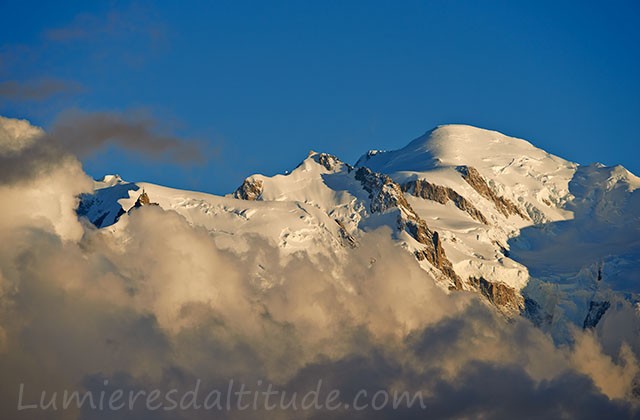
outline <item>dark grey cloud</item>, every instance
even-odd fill
[[[167,133],[171,131],[169,127],[163,127],[159,121],[146,112],[135,111],[127,113],[117,112],[93,112],[69,111],[61,114],[57,119],[47,135],[51,141],[62,146],[66,150],[81,157],[91,153],[107,145],[115,145],[124,149],[139,152],[145,156],[155,159],[162,159],[182,164],[188,163],[201,162],[204,158],[203,152],[198,144]]]
[[[505,366],[483,363],[470,363],[456,380],[451,382],[438,380],[433,389],[434,396],[426,403],[429,407],[427,416],[421,417],[437,419],[451,418],[528,419],[558,418],[595,419],[610,418],[636,418],[637,415],[628,403],[612,400],[601,394],[589,378],[573,373],[563,374],[551,380],[537,384],[518,366]]]

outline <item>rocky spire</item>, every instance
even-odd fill
[[[142,192],[138,198],[134,206],[135,208],[150,204],[150,200],[148,195],[144,189],[144,187]]]
[[[157,203],[152,203],[148,195],[144,189],[144,187],[142,192],[136,201],[132,209],[137,208],[144,206],[154,205],[155,206],[160,205]]]
[[[260,200],[263,190],[263,183],[260,179],[246,178],[241,186],[237,188],[233,195],[234,198],[252,201]]]

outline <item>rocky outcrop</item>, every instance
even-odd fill
[[[358,243],[354,236],[349,233],[346,228],[344,224],[338,219],[334,219],[336,223],[337,223],[339,227],[339,231],[343,244],[352,248],[353,248],[357,247]]]
[[[461,278],[455,273],[452,263],[447,258],[438,232],[430,230],[426,222],[418,216],[406,199],[400,185],[384,174],[376,173],[365,167],[360,167],[356,172],[355,177],[369,194],[370,202],[370,212],[375,213],[380,213],[393,208],[398,208],[400,212],[398,219],[398,228],[405,231],[425,248],[414,251],[417,260],[427,260],[453,282],[452,288],[462,288]]]
[[[583,329],[590,329],[595,328],[610,306],[610,301],[591,301],[588,312],[583,323]]]
[[[464,180],[482,196],[493,203],[500,212],[507,217],[511,215],[516,215],[526,220],[530,220],[530,217],[509,199],[499,196],[491,189],[485,180],[475,168],[468,166],[458,166],[456,169],[462,176]]]
[[[492,243],[497,246],[501,254],[505,256],[506,257],[510,257],[510,253],[509,249],[498,241],[494,240],[493,239]]]
[[[387,175],[373,172],[366,167],[359,167],[355,174],[355,179],[359,181],[365,190],[369,193],[370,203],[370,211],[373,213],[381,213],[391,208],[398,207],[408,210],[415,215],[415,213],[407,201],[399,185],[395,182]]]
[[[317,158],[317,162],[328,170],[331,171],[338,167],[341,162],[336,156],[330,154],[324,153],[320,153]]]
[[[521,294],[515,289],[501,282],[492,282],[482,277],[469,277],[469,284],[483,295],[492,303],[500,309],[509,314],[520,314],[525,308],[525,301]]]
[[[447,258],[437,231],[431,232],[426,226],[419,223],[412,224],[411,222],[406,225],[409,233],[420,242],[428,246],[413,253],[419,261],[426,260],[439,270],[452,281],[451,289],[462,290],[462,281],[453,268],[453,266],[449,259]]]
[[[429,200],[435,201],[441,204],[445,204],[451,200],[457,208],[467,213],[474,219],[484,224],[489,224],[484,215],[478,210],[466,199],[451,188],[439,185],[433,184],[425,180],[419,179],[402,184],[401,188],[403,192],[407,192],[417,197]]]
[[[240,187],[237,188],[233,194],[234,198],[252,201],[260,200],[263,190],[263,183],[261,180],[257,180],[249,178],[247,178]]]

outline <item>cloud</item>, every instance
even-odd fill
[[[133,5],[128,8],[119,10],[113,9],[101,15],[97,15],[89,13],[79,13],[67,25],[46,30],[43,35],[47,41],[58,43],[101,41],[108,38],[114,40],[129,39],[134,38],[138,40],[142,39],[152,46],[157,46],[165,40],[167,30],[165,25],[158,20],[151,8]]]
[[[340,389],[343,403],[351,401],[360,389],[368,392],[402,390],[424,393],[427,408],[325,411],[225,412],[223,416],[234,418],[450,418],[481,416],[500,418],[580,417],[597,418],[604,413],[615,413],[618,419],[632,417],[632,407],[623,399],[608,399],[591,377],[572,367],[571,360],[582,344],[578,339],[575,349],[556,348],[549,338],[524,320],[509,323],[471,293],[444,294],[419,268],[410,255],[393,246],[386,231],[368,233],[336,279],[336,261],[323,261],[324,272],[303,254],[286,263],[271,259],[270,273],[280,280],[267,291],[255,286],[253,266],[273,246],[259,238],[249,238],[249,251],[240,255],[219,249],[209,231],[191,225],[178,214],[150,206],[127,215],[122,237],[86,226],[78,241],[62,241],[55,233],[40,229],[4,229],[0,251],[1,283],[0,324],[5,332],[0,367],[4,373],[0,395],[3,412],[14,412],[18,383],[27,383],[31,401],[40,389],[91,389],[97,394],[108,380],[111,387],[129,389],[192,389],[198,378],[206,389],[226,389],[229,378],[257,389],[259,381],[272,383],[281,391],[304,393],[313,389],[321,379],[326,389]],[[77,418],[162,418],[163,414],[146,411],[103,413],[86,410]],[[590,345],[584,349],[601,368],[618,368],[614,361],[601,359],[600,350]],[[170,418],[211,418],[210,411],[171,412]],[[340,285],[343,281],[353,288],[351,292]],[[378,262],[371,268],[369,262],[372,255]],[[39,418],[42,412],[26,412]]]
[[[65,26],[46,30],[44,33],[45,38],[52,41],[61,42],[80,40],[84,39],[91,35],[103,32],[113,32],[115,28],[113,24],[115,19],[104,20],[94,15],[86,13],[82,13],[75,16],[74,20]]]
[[[83,76],[90,72],[90,67],[95,66],[94,70],[112,72],[122,70],[123,66],[139,69],[144,66],[149,58],[165,51],[170,47],[170,32],[168,27],[152,5],[142,5],[135,3],[124,7],[112,7],[100,14],[79,13],[65,25],[44,30],[39,39],[28,43],[18,43],[0,44],[0,78],[11,82],[3,83],[5,95],[13,100],[38,100],[51,90],[57,92],[76,93],[83,88],[77,83],[69,82],[62,88],[59,80],[47,81],[51,74],[41,71],[45,62],[58,68],[64,68],[67,75],[79,70]],[[25,78],[34,79],[27,84],[16,82]],[[69,48],[73,48],[73,54],[69,57]],[[36,86],[38,81],[43,86]]]
[[[67,81],[56,79],[40,79],[31,81],[21,81],[11,80],[0,83],[0,100],[17,101],[40,101],[45,100],[57,95],[66,94],[74,94],[82,92],[84,89],[80,83]]]
[[[443,292],[409,253],[394,245],[388,230],[369,231],[346,257],[315,257],[299,252],[283,260],[277,247],[264,238],[251,235],[233,238],[247,245],[229,250],[222,235],[191,224],[183,216],[156,206],[143,207],[124,216],[115,228],[98,230],[75,217],[76,195],[92,187],[74,155],[64,154],[54,166],[43,165],[26,180],[0,185],[0,369],[0,411],[14,418],[212,418],[351,418],[593,418],[638,416],[632,401],[637,375],[637,343],[620,344],[619,337],[601,332],[575,331],[573,344],[558,348],[548,336],[524,319],[507,320],[473,292]],[[225,390],[230,379],[260,390],[268,382],[281,391],[304,393],[314,389],[321,379],[324,388],[341,390],[339,401],[349,404],[361,389],[371,395],[380,390],[422,392],[427,408],[340,410],[223,411],[154,412],[141,409],[117,412],[85,410],[16,411],[19,384],[24,382],[28,401],[35,401],[43,391],[124,389],[129,390],[190,390],[199,379],[203,389]],[[70,118],[69,134],[59,150],[87,150],[103,146],[113,131],[104,127],[137,126],[123,116],[81,115]],[[4,130],[13,134],[11,145],[0,150],[0,156],[34,157],[35,144],[56,139],[13,119]],[[612,309],[601,322],[613,325],[631,316],[628,308]],[[79,133],[93,133],[98,139],[85,146]],[[136,144],[137,151],[149,146]]]
[[[68,111],[63,113],[58,117],[47,136],[54,142],[61,145],[65,150],[82,157],[108,145],[115,145],[127,150],[143,153],[147,157],[174,161],[180,164],[201,162],[204,157],[203,152],[196,143],[187,141],[174,135],[164,133],[169,131],[167,127],[162,127],[160,122],[147,113],[138,111],[125,114],[118,112],[94,112]]]
[[[208,152],[201,144],[169,134],[163,134],[169,129],[160,127],[161,124],[147,113],[137,112],[126,114],[115,112],[93,112],[69,111],[61,114],[48,133],[32,127],[27,122],[0,117],[0,184],[14,183],[23,180],[30,180],[58,167],[77,162],[77,157],[84,157],[108,146],[116,146],[122,149],[139,153],[148,159],[168,161],[180,164],[199,163],[208,157]]]
[[[22,181],[29,181],[52,171],[56,168],[62,167],[77,160],[58,145],[46,140],[46,136],[43,130],[32,126],[27,121],[0,117],[0,185],[10,185]]]

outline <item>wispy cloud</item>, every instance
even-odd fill
[[[14,99],[23,98],[29,100],[46,97],[49,92],[70,89],[77,94],[79,83],[64,82],[52,76],[50,72],[46,74],[41,73],[42,63],[64,64],[70,45],[74,48],[73,60],[83,66],[99,63],[102,69],[112,63],[133,68],[139,68],[145,64],[150,56],[166,50],[168,45],[169,33],[168,27],[151,6],[133,5],[116,9],[115,7],[102,14],[79,13],[65,25],[45,29],[41,32],[39,40],[27,44],[21,43],[4,43],[0,40],[0,77],[5,81],[0,88],[0,98],[10,96]]]
[[[0,82],[0,100],[17,101],[40,101],[45,100],[57,95],[77,94],[86,90],[81,84],[77,82],[51,78],[45,78],[28,81],[8,80],[10,81]]]
[[[167,30],[165,25],[154,17],[151,9],[137,6],[122,10],[111,10],[102,16],[88,13],[79,13],[66,25],[46,30],[43,34],[44,38],[48,41],[61,43],[76,42],[83,42],[101,40],[117,40],[134,38],[138,41],[142,40],[152,45],[157,45],[165,40]]]

